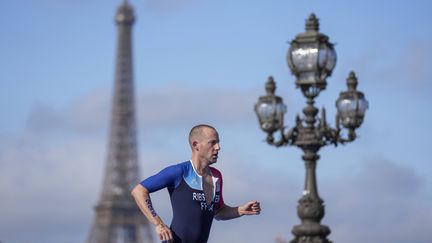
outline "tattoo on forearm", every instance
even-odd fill
[[[155,217],[157,216],[157,214],[154,209],[152,205],[151,199],[149,198],[148,197],[145,201],[147,205],[147,207],[149,210],[152,216]]]

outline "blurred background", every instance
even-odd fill
[[[299,33],[304,32],[305,21],[312,12],[320,19],[320,29],[335,45],[338,61],[326,89],[317,99],[317,107],[326,107],[328,119],[334,127],[335,102],[340,92],[346,89],[345,81],[351,69],[356,72],[359,82],[358,89],[364,92],[370,106],[356,141],[345,146],[327,146],[321,150],[317,170],[318,188],[326,206],[326,214],[322,222],[333,230],[328,238],[334,242],[407,243],[424,243],[432,241],[432,189],[430,149],[432,114],[427,106],[432,103],[431,60],[432,54],[431,1],[402,1],[365,0],[361,1],[295,1],[279,0],[265,1],[131,0],[137,19],[133,29],[134,69],[139,155],[142,178],[150,176],[166,166],[189,159],[190,153],[187,137],[190,128],[197,123],[210,123],[218,129],[222,148],[217,165],[224,175],[224,198],[226,203],[233,206],[255,199],[260,201],[264,212],[258,217],[247,217],[225,222],[214,222],[209,242],[274,242],[277,238],[291,240],[291,228],[300,222],[296,214],[296,206],[303,189],[305,171],[300,150],[294,147],[275,148],[267,145],[253,109],[258,97],[265,94],[264,83],[271,74],[277,83],[276,93],[283,97],[288,109],[285,119],[286,126],[294,125],[295,115],[303,109],[305,102],[285,61],[289,43]],[[99,199],[106,156],[115,66],[116,30],[114,15],[122,0],[17,0],[0,2],[0,206],[0,243],[72,243],[85,242],[94,216],[93,207]],[[170,222],[171,212],[167,191],[156,192],[153,200],[156,209],[165,221]]]

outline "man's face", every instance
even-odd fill
[[[212,164],[217,162],[218,157],[218,153],[221,148],[219,142],[219,138],[218,134],[215,130],[208,128],[203,128],[202,134],[202,138],[200,140],[199,145],[200,149],[199,151],[200,157],[204,159],[210,163],[208,164]]]

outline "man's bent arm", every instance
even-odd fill
[[[260,207],[260,203],[256,201],[251,201],[241,206],[235,207],[231,207],[225,204],[215,213],[215,219],[218,220],[228,220],[240,217],[244,215],[256,215],[260,214],[261,209]]]
[[[173,239],[171,231],[168,226],[167,227],[154,209],[149,193],[149,192],[145,187],[138,183],[131,192],[131,194],[135,200],[135,201],[139,208],[149,221],[156,227],[156,231],[160,239],[169,241]]]

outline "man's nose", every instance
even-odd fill
[[[220,144],[218,143],[215,144],[215,149],[218,150],[222,149],[221,148]]]

